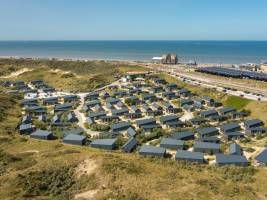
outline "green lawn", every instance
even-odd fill
[[[225,106],[231,106],[237,109],[238,110],[244,109],[252,100],[246,99],[241,97],[235,96],[228,96],[226,100],[223,102]]]

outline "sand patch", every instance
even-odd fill
[[[90,200],[94,199],[95,195],[97,194],[98,190],[91,190],[78,194],[75,195],[74,199],[83,199]]]
[[[76,168],[74,173],[77,178],[79,178],[83,175],[87,175],[88,176],[94,173],[94,172],[97,168],[98,166],[95,160],[89,159],[87,159],[85,160],[76,167],[78,168]]]
[[[6,79],[11,78],[15,78],[24,73],[28,72],[33,71],[33,69],[25,68],[22,69],[11,73],[11,74],[4,76],[0,77],[3,78],[8,78]]]

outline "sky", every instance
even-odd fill
[[[267,40],[267,0],[0,0],[0,40]]]

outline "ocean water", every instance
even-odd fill
[[[121,60],[150,61],[152,57],[161,55],[170,52],[176,53],[179,60],[184,61],[194,60],[200,63],[229,63],[233,64],[248,63],[260,63],[263,61],[267,61],[267,41],[0,41],[0,56],[38,57],[43,58],[62,58],[85,59],[96,59]]]

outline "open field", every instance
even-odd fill
[[[143,71],[147,69],[139,66],[129,65],[113,62],[115,63],[111,63],[102,61],[91,61],[87,62],[81,61],[60,61],[36,60],[14,59],[0,59],[0,75],[3,80],[8,79],[8,75],[13,74],[17,72],[24,72],[11,77],[12,80],[21,80],[26,81],[38,79],[42,79],[43,80],[53,87],[67,91],[78,92],[87,92],[96,89],[116,80],[116,77],[120,76],[127,71]]]

